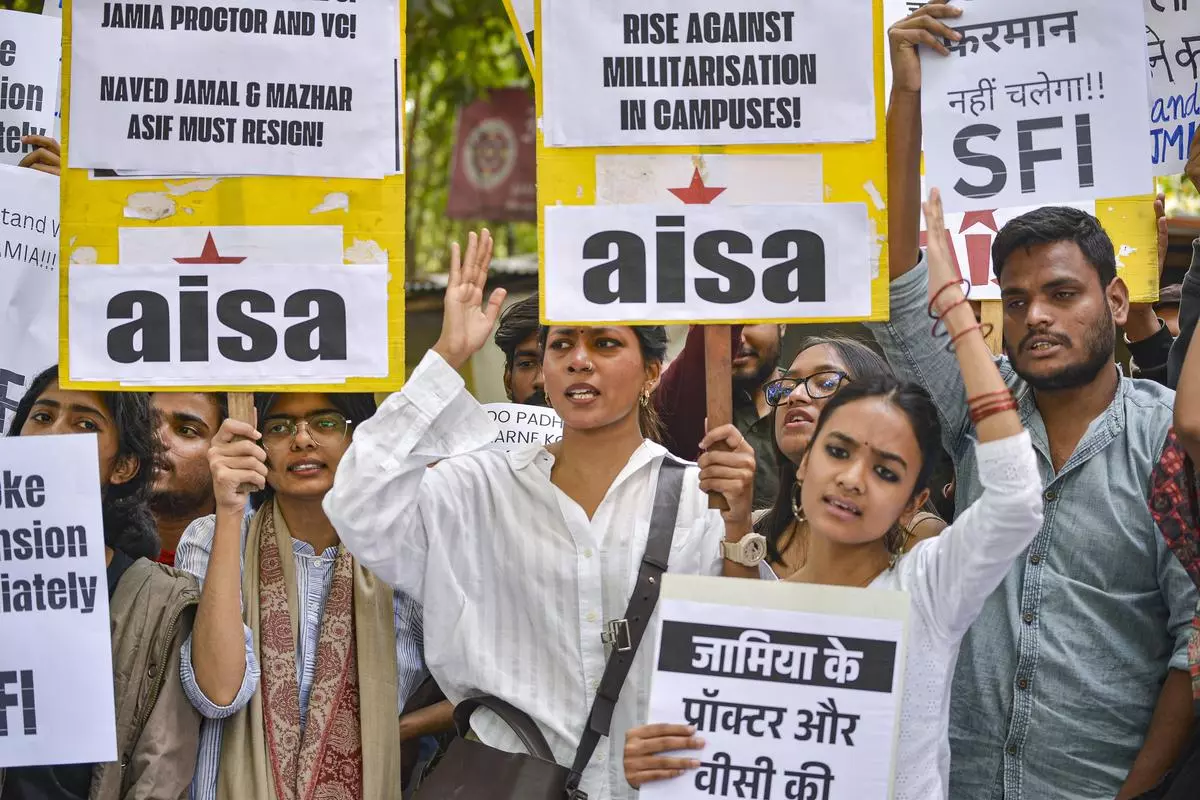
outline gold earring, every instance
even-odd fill
[[[640,404],[643,409],[649,406],[650,399],[651,393],[649,389],[644,389],[640,397]]]

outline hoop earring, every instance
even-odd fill
[[[808,521],[802,507],[801,492],[803,481],[797,481],[793,486],[791,494],[791,505],[793,516],[796,522],[800,524],[804,524]]]

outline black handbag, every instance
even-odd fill
[[[656,604],[661,586],[661,576],[667,569],[685,467],[668,456],[661,465],[646,549],[625,618],[611,623],[605,641],[612,649],[571,768],[557,764],[542,732],[528,715],[499,698],[488,696],[469,698],[456,706],[454,717],[458,734],[436,769],[424,780],[416,794],[416,800],[587,800],[587,794],[579,789],[583,773],[601,739],[609,733],[613,712]],[[467,738],[472,713],[481,708],[492,711],[515,732],[528,753],[508,753]]]

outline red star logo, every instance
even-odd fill
[[[724,192],[726,188],[710,188],[705,185],[698,168],[695,168],[689,187],[682,189],[667,189],[686,204],[709,204],[718,196]]]
[[[974,211],[965,213],[960,229],[959,233],[965,233],[969,228],[980,222],[993,232],[998,232],[998,226],[994,217],[995,210],[988,210],[986,211]]]
[[[216,247],[211,231],[208,235],[200,256],[196,257],[175,258],[176,263],[193,265],[202,264],[237,264],[244,261],[246,257],[235,257],[221,256]]]

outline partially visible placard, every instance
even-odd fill
[[[36,145],[22,143],[22,136],[55,136],[55,120],[59,91],[61,22],[53,17],[0,9],[0,164],[18,164]]]
[[[1185,0],[1145,0],[1147,47],[1151,77],[1151,128],[1154,174],[1160,176],[1182,173],[1185,167],[1190,144],[1200,126],[1200,2]]]
[[[71,167],[156,171],[174,175],[179,169],[208,174],[271,175],[379,178],[400,171],[399,133],[397,129],[396,0],[367,4],[315,4],[299,8],[289,0],[246,0],[239,6],[180,5],[162,1],[138,4],[81,2],[73,4],[71,110],[77,126],[90,132],[74,144]]]
[[[503,0],[505,7],[524,56],[531,72],[535,71],[535,12],[534,8],[536,0]]]
[[[561,440],[563,432],[563,423],[559,416],[552,408],[510,403],[494,403],[483,406],[499,429],[497,438],[491,447],[507,451],[530,445],[545,446]]]
[[[0,437],[0,471],[4,488],[0,496],[0,622],[4,645],[0,650],[0,768],[40,765],[103,763],[117,760],[109,606],[96,435],[79,434],[56,436]]]
[[[962,0],[963,15],[951,26],[964,35],[947,58],[922,47],[924,148],[929,183],[942,189],[947,211],[967,211],[1135,195],[1151,186],[1150,147],[1141,115],[1132,110],[1149,107],[1144,40],[1129,33],[1144,28],[1144,12],[1139,3],[1080,3],[1069,0]]]
[[[59,325],[58,308],[59,272],[58,254],[59,238],[59,178],[34,170],[0,165],[0,274],[3,278],[0,282],[0,434],[6,432],[18,403],[34,376],[56,363]]]
[[[543,71],[545,144],[554,147],[780,144],[869,141],[875,137],[873,3],[844,3],[831,15],[824,0],[752,0],[731,11],[727,4],[701,0],[542,0],[540,58],[555,66]]]
[[[904,670],[904,644],[909,602],[905,593],[760,581],[739,581],[669,574],[664,575],[655,650],[655,671],[649,704],[648,722],[692,725],[705,743],[703,750],[685,755],[699,759],[701,766],[673,779],[648,783],[641,789],[642,800],[699,800],[710,797],[883,799],[891,798]]]

